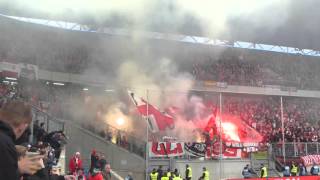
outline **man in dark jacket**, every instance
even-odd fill
[[[158,180],[160,180],[163,175],[162,165],[159,165],[159,168],[157,169],[158,175]]]
[[[26,130],[32,119],[31,114],[31,110],[30,106],[22,102],[18,101],[13,101],[5,104],[1,110],[0,108],[0,177],[6,177],[6,179],[15,180],[19,180],[18,161],[18,156],[15,147],[15,140],[19,138],[24,132]],[[31,161],[21,161],[20,168],[20,173],[33,173],[38,170],[37,168],[34,172],[29,172],[31,164],[27,164]]]

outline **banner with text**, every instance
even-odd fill
[[[200,157],[204,157],[209,159],[212,158],[218,158],[220,153],[219,142],[212,144],[212,146],[208,146],[204,143],[195,143],[173,142],[149,142],[148,145],[149,156],[152,157],[171,157],[187,155],[191,156]],[[241,158],[245,158],[244,155],[249,152],[247,148],[251,146],[246,146],[248,147],[243,146],[239,147],[233,146],[229,144],[227,145],[223,143],[221,148],[222,152],[222,158],[227,159],[232,158],[236,159]]]
[[[152,157],[170,157],[181,156],[185,154],[184,145],[184,143],[182,142],[150,142],[148,143],[149,151],[149,156]]]

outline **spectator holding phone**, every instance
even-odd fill
[[[24,132],[28,127],[31,122],[32,118],[31,111],[31,107],[27,104],[23,102],[19,101],[8,101],[0,110],[0,177],[6,177],[6,179],[15,180],[19,179],[20,174],[32,174],[41,168],[35,163],[32,158],[23,158],[18,162],[18,155],[15,146],[15,140],[19,138]]]

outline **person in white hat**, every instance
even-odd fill
[[[76,152],[74,156],[70,159],[69,164],[69,171],[72,175],[73,174],[78,170],[76,169],[80,169],[84,168],[82,166],[82,162],[80,154],[80,152]]]

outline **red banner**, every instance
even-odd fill
[[[9,77],[15,77],[15,78],[19,77],[23,77],[31,80],[38,79],[38,66],[30,64],[25,64],[23,63],[17,64],[6,62],[0,62],[0,71],[2,76]]]
[[[309,166],[313,165],[313,163],[317,164],[318,166],[320,163],[320,155],[309,155],[301,157],[301,159],[303,162],[305,166]]]
[[[250,178],[250,180],[320,180],[320,176],[298,176],[296,177],[283,177],[267,178]],[[244,179],[227,179],[230,180],[246,180]]]
[[[208,149],[204,143],[193,143],[173,142],[150,142],[148,143],[149,155],[151,157],[171,157],[180,156],[188,154],[189,155],[198,157],[215,158],[219,156],[219,143],[216,143],[217,146],[208,147]],[[242,153],[242,149],[236,148],[227,147],[223,146],[222,151],[223,149],[223,158],[227,159],[228,158],[241,158]]]
[[[184,147],[184,143],[182,142],[149,142],[149,156],[152,157],[169,157],[180,156],[185,154]]]

